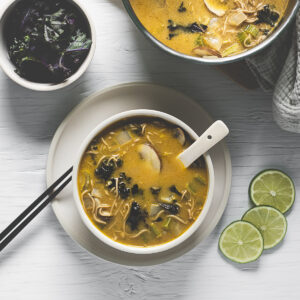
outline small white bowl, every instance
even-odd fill
[[[204,207],[200,215],[195,221],[182,235],[171,241],[157,246],[143,247],[139,247],[122,244],[111,239],[104,234],[98,229],[95,226],[90,220],[85,212],[80,199],[77,181],[79,166],[83,155],[86,149],[95,136],[102,132],[106,128],[115,123],[126,118],[144,116],[161,118],[162,119],[184,129],[190,136],[196,140],[198,136],[187,124],[175,117],[165,113],[153,110],[139,109],[141,110],[133,110],[120,113],[113,116],[100,123],[85,139],[81,145],[75,162],[72,176],[73,180],[73,194],[75,202],[75,205],[84,224],[99,240],[112,247],[124,252],[136,254],[151,254],[166,251],[182,243],[194,233],[201,225],[211,206],[213,195],[215,178],[214,177],[214,170],[210,155],[207,152],[204,157],[208,170],[209,178],[209,185],[207,197]]]
[[[70,85],[74,82],[81,77],[88,67],[94,55],[96,47],[96,34],[95,27],[93,23],[91,18],[85,9],[81,6],[77,0],[64,0],[73,4],[87,21],[90,31],[92,43],[89,53],[85,59],[82,64],[76,72],[61,83],[56,84],[54,83],[38,83],[30,81],[18,75],[15,71],[16,68],[9,58],[7,46],[6,44],[4,31],[6,19],[10,15],[16,4],[23,0],[6,0],[6,2],[0,10],[0,66],[6,75],[18,84],[24,87],[32,90],[41,91],[52,91],[56,90],[61,89]]]

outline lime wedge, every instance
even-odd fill
[[[285,216],[278,210],[272,207],[266,206],[258,206],[247,211],[243,216],[242,220],[249,222],[258,228],[263,236],[264,242],[264,249],[269,249],[275,246],[282,241],[286,233],[287,229],[287,222]]]
[[[280,170],[265,170],[254,177],[250,184],[249,189],[249,194],[250,198],[256,206],[262,205],[266,205],[274,207],[284,213],[290,209],[294,202],[295,198],[295,188],[291,178]]]
[[[219,242],[219,246],[220,250],[224,256],[233,261],[239,263],[248,263],[256,260],[260,257],[262,253],[264,248],[263,244],[264,244],[262,235],[258,229],[255,226],[248,222],[242,221],[236,221],[231,224],[225,228],[220,237]]]

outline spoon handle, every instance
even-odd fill
[[[227,126],[222,121],[218,120],[209,127],[192,145],[180,154],[178,156],[178,160],[179,158],[186,168],[190,166],[193,162],[223,139],[229,134],[229,130]]]

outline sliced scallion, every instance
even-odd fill
[[[168,229],[172,219],[171,218],[167,218],[167,219],[164,224],[163,227],[164,229]]]
[[[247,39],[248,35],[246,32],[242,31],[238,33],[238,39],[243,46],[246,39]]]
[[[153,223],[151,223],[150,226],[151,230],[154,234],[156,237],[160,237],[161,235],[160,231],[159,230],[155,224]]]
[[[251,34],[255,39],[258,36],[259,32],[259,28],[256,26],[252,24],[248,24],[250,25],[247,25],[244,31],[247,33]]]
[[[238,43],[234,43],[234,44],[225,49],[222,54],[223,56],[224,57],[225,57],[236,54],[239,52],[240,52],[241,49],[239,44]]]
[[[201,34],[196,38],[195,43],[197,46],[204,46],[205,44],[204,39],[202,34]]]

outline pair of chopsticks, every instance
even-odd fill
[[[42,194],[27,208],[2,232],[0,234],[0,251],[2,251],[22,230],[43,210],[70,182],[72,179],[71,173],[73,169],[73,166],[66,172],[56,181]]]

